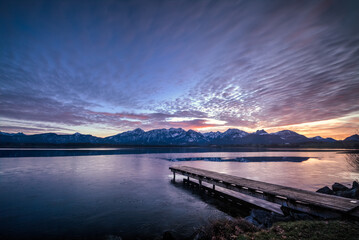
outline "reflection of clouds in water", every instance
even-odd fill
[[[321,159],[317,158],[307,158],[309,159],[301,164],[320,164],[324,162],[331,162],[332,160]]]

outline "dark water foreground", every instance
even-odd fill
[[[124,239],[154,239],[162,236],[165,231],[172,231],[178,236],[185,237],[190,236],[195,230],[216,219],[231,218],[227,207],[205,196],[201,196],[181,186],[181,179],[177,178],[178,184],[171,183],[172,175],[168,168],[173,165],[186,165],[268,182],[311,190],[337,182],[350,183],[355,179],[359,178],[358,174],[351,171],[345,160],[345,155],[332,152],[208,152],[186,153],[161,153],[88,156],[5,158],[0,158],[0,237],[7,239],[14,238],[18,239],[31,238],[43,239],[66,238],[97,238],[113,235],[120,236]],[[298,157],[304,161],[255,161],[251,162],[225,161],[205,161],[206,158],[216,158],[227,159],[248,158],[259,159]],[[172,162],[165,159],[185,159],[187,158],[203,158],[203,160]]]

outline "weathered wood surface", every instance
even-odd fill
[[[257,207],[282,215],[284,215],[281,209],[281,205],[253,197],[237,192],[229,191],[218,191],[212,188],[205,186],[201,187],[208,191],[212,192],[220,196],[224,195],[224,198],[228,198],[233,200],[231,201],[235,201],[234,198],[242,204],[244,204],[241,202],[247,203],[245,204],[250,205],[253,207]],[[184,183],[194,185],[199,187],[199,184],[195,182],[185,179],[184,178]]]
[[[182,166],[175,167],[170,167],[171,171],[203,181],[223,187],[232,190],[260,198],[283,205],[283,206],[306,212],[313,213],[313,206],[316,207],[342,213],[347,213],[356,217],[359,217],[358,211],[359,207],[359,201],[354,199],[350,199],[337,196],[329,195],[278,185],[229,175],[192,167]],[[330,214],[328,211],[327,215]]]

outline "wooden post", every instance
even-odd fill
[[[173,172],[173,181],[175,181],[175,172]]]
[[[213,183],[213,190],[215,190],[215,185]]]
[[[202,185],[202,181],[203,180],[199,179],[199,186],[201,189]]]

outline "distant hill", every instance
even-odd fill
[[[125,145],[158,146],[200,146],[211,145],[224,146],[228,145],[235,146],[296,146],[309,145],[328,146],[328,144],[347,143],[355,143],[359,142],[359,137],[357,134],[349,137],[342,141],[338,141],[332,138],[323,138],[319,136],[312,138],[308,138],[305,136],[289,130],[285,130],[270,134],[263,130],[259,130],[253,133],[248,133],[238,129],[229,129],[224,132],[212,132],[202,133],[191,130],[186,131],[181,128],[157,129],[146,131],[139,128],[134,130],[121,133],[116,135],[103,138],[90,135],[85,135],[78,133],[70,135],[60,135],[53,133],[49,133],[30,135],[26,135],[22,133],[10,133],[0,132],[0,146],[45,144],[58,145],[74,145],[78,144],[87,145]]]
[[[353,135],[349,137],[348,137],[343,141],[359,141],[359,135],[358,134],[354,134],[356,135]]]

